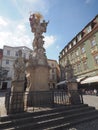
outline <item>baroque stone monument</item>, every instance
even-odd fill
[[[38,13],[35,13],[29,16],[31,17],[29,19],[32,33],[34,33],[34,39],[32,44],[33,48],[33,52],[30,54],[29,59],[26,64],[26,69],[27,85],[27,90],[30,91],[44,91],[49,90],[48,83],[49,66],[48,66],[46,54],[45,52],[46,52],[45,48],[43,47],[44,43],[44,38],[43,33],[47,32],[46,31],[46,27],[47,29],[48,21],[47,23],[44,19],[42,22],[42,15]]]

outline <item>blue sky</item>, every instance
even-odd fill
[[[31,33],[31,31],[29,23],[29,18],[30,12],[34,13],[36,12],[40,12],[43,16],[46,21],[50,20],[49,21],[49,23],[47,27],[47,32],[44,34],[45,38],[45,45],[47,58],[52,59],[58,60],[59,53],[65,46],[68,42],[72,40],[72,38],[86,26],[98,13],[98,0],[5,0],[0,0],[0,48],[3,48],[4,45],[13,46],[26,46],[32,49],[33,33]]]

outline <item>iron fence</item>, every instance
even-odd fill
[[[7,112],[7,114],[12,113],[17,113],[30,110],[30,111],[34,111],[35,109],[39,109],[43,107],[43,108],[48,107],[55,107],[63,105],[70,105],[71,103],[71,99],[72,101],[70,93],[63,91],[35,91],[33,92],[18,92],[10,93],[6,93],[5,104]],[[82,97],[82,95],[80,95],[80,98],[79,100],[81,100],[80,102],[81,103],[83,103],[83,100],[82,100],[81,99],[81,98],[83,99]]]

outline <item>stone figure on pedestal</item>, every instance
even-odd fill
[[[15,81],[24,80],[25,78],[25,62],[23,57],[22,56],[22,50],[19,50],[18,53],[19,57],[15,60],[13,67],[14,67],[14,79]]]
[[[69,59],[68,58],[67,56],[67,63],[65,67],[66,77],[67,84],[68,90],[68,92],[71,97],[70,98],[71,104],[80,104],[81,103],[80,98],[78,91],[78,83],[77,83],[75,78],[73,69],[71,64],[70,63]]]
[[[18,53],[18,57],[15,61],[13,65],[14,69],[14,78],[12,82],[11,89],[11,93],[12,93],[10,97],[10,108],[9,113],[23,112],[24,110],[24,94],[25,80],[25,61],[23,57],[22,56],[22,50],[19,50]]]
[[[43,48],[44,40],[43,41],[44,36],[42,35],[45,31],[46,33],[46,28],[49,22],[45,22],[45,20],[44,20],[41,22],[42,15],[38,13],[37,13],[30,15],[29,21],[30,21],[31,30],[34,34],[33,48],[35,50],[36,49]]]

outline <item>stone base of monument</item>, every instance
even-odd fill
[[[24,111],[24,92],[23,94],[24,90],[24,81],[12,81],[12,83],[11,92],[10,99],[9,104],[10,102],[9,107],[9,113],[11,114],[14,113],[12,114],[22,112]]]
[[[77,82],[68,82],[67,85],[68,85],[68,89],[70,96],[70,100],[71,104],[80,104],[81,103],[80,96],[78,90],[78,86]]]
[[[45,106],[49,105],[52,101],[52,97],[50,92],[49,91],[49,87],[48,85],[49,79],[48,75],[49,77],[49,66],[47,65],[35,65],[37,66],[28,67],[27,70],[27,75],[26,75],[28,82],[29,80],[26,91],[28,91],[27,98],[27,106],[34,106],[36,107]]]
[[[27,90],[31,92],[32,91],[48,91],[49,89],[48,83],[49,81],[48,77],[49,75],[49,67],[44,65],[45,66],[41,65],[37,65],[37,66],[34,67],[34,66],[30,68],[28,68],[27,76],[29,72],[30,74],[30,76],[26,78],[30,80],[30,84],[28,85]]]

